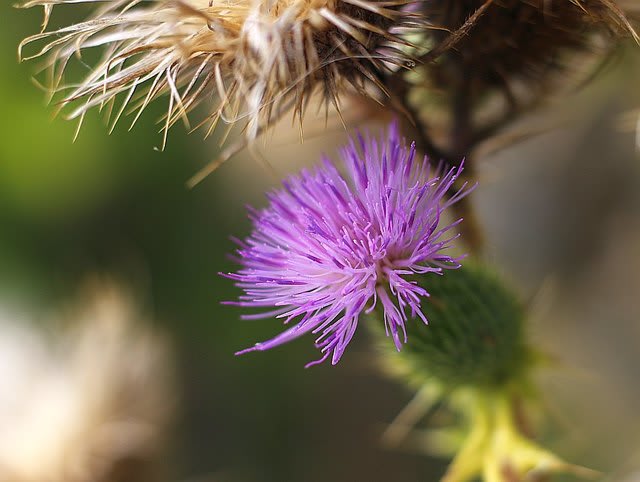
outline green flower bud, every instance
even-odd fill
[[[569,472],[579,476],[592,477],[596,472],[569,463],[535,443],[525,429],[528,425],[523,402],[535,400],[530,377],[531,370],[536,364],[535,352],[527,342],[525,326],[526,314],[524,306],[506,283],[488,267],[467,260],[462,268],[439,276],[427,274],[415,279],[430,295],[428,303],[424,303],[424,313],[429,321],[428,325],[418,319],[407,325],[407,341],[400,352],[389,349],[389,343],[382,343],[385,365],[391,373],[417,387],[418,394],[385,433],[386,442],[393,443],[406,436],[415,422],[437,401],[457,415],[451,425],[431,430],[417,438],[420,447],[433,454],[453,454],[453,459],[441,482],[468,482],[479,479],[485,482],[505,482],[546,475],[553,472]],[[377,337],[384,338],[385,332],[383,322],[371,323]]]
[[[429,274],[420,277],[416,280],[430,295],[428,302],[424,304],[424,312],[429,322],[425,324],[419,319],[410,320],[407,327],[408,338],[400,353],[389,353],[386,358],[392,370],[408,377],[420,386],[428,382],[437,383],[447,390],[462,386],[490,387],[503,385],[523,376],[533,357],[526,344],[524,327],[525,311],[517,297],[493,271],[483,266],[467,261],[463,267],[439,277]],[[374,330],[379,336],[384,336],[384,328],[379,323]]]

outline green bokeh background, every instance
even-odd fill
[[[15,10],[5,1],[0,11],[0,300],[44,312],[71,299],[87,275],[98,272],[120,278],[141,294],[140,305],[168,332],[176,347],[181,408],[172,441],[173,481],[211,474],[211,480],[252,481],[403,481],[436,480],[446,463],[408,451],[384,449],[378,441],[384,424],[392,419],[412,395],[379,375],[364,335],[359,335],[339,367],[323,366],[305,370],[302,365],[316,355],[309,338],[269,352],[237,358],[232,353],[275,334],[280,327],[273,321],[240,321],[238,309],[219,305],[238,294],[231,282],[216,275],[234,267],[225,255],[234,248],[228,236],[248,233],[243,204],[260,202],[254,187],[245,189],[241,176],[234,177],[236,185],[230,187],[225,165],[193,190],[186,189],[184,182],[217,153],[216,138],[203,140],[201,131],[188,135],[180,125],[173,129],[163,153],[154,148],[162,142],[156,122],[162,111],[162,102],[154,104],[130,133],[122,121],[111,136],[97,112],[89,114],[76,142],[72,143],[76,124],[52,117],[54,108],[45,105],[45,95],[31,80],[38,62],[18,64],[16,51],[21,38],[37,31],[41,21],[39,10]],[[484,170],[487,179],[493,179],[496,165],[500,165],[500,181],[490,180],[477,194],[489,233],[491,256],[531,294],[551,270],[560,273],[560,282],[573,283],[604,244],[592,235],[600,231],[610,213],[625,205],[631,219],[638,219],[637,164],[631,134],[614,134],[620,151],[610,151],[616,114],[637,104],[637,70],[624,68],[611,75],[595,90],[567,108],[593,100],[594,110],[577,131],[563,132],[550,143],[559,147],[561,161],[549,160],[551,148],[541,154],[536,140],[509,156],[521,160],[514,164],[498,159]],[[586,460],[598,448],[588,442],[599,435],[585,433],[573,454]],[[618,457],[602,458],[602,464],[622,463],[635,433],[632,426]],[[626,368],[629,377],[640,358],[634,355],[635,342],[628,339]],[[566,322],[560,330],[568,340],[573,339],[579,324]],[[637,391],[620,391],[626,406],[635,404]],[[540,168],[524,168],[522,158],[541,159]],[[627,310],[622,316],[625,328],[639,322]],[[246,176],[264,177],[258,165]],[[575,211],[558,209],[577,199]],[[566,179],[577,179],[591,194],[571,183]],[[589,141],[588,147],[575,141],[577,135]],[[629,273],[631,286],[638,286],[638,278]],[[630,378],[623,374],[619,384],[626,386]],[[607,143],[598,157],[592,150]]]

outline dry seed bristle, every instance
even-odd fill
[[[397,33],[398,29],[416,24],[415,16],[402,8],[409,0],[376,1],[372,0],[279,0],[268,2],[237,0],[232,1],[186,0],[160,1],[121,0],[102,5],[96,0],[85,0],[98,5],[95,15],[84,22],[31,36],[21,43],[20,52],[24,59],[46,56],[45,67],[51,70],[51,89],[56,92],[64,91],[63,106],[70,106],[67,117],[80,119],[91,108],[112,105],[119,96],[124,102],[116,111],[115,122],[127,111],[135,111],[134,123],[149,104],[162,95],[168,95],[168,108],[164,121],[165,140],[168,129],[181,118],[188,124],[187,115],[207,96],[216,99],[204,123],[212,130],[220,119],[231,124],[243,121],[247,138],[251,140],[287,112],[293,111],[295,117],[302,118],[312,93],[318,89],[324,92],[324,103],[337,105],[342,91],[353,90],[368,96],[383,96],[386,90],[380,79],[383,71],[408,65],[407,43]],[[90,48],[102,48],[105,54],[78,85],[61,85],[63,75],[71,58]],[[74,0],[31,0],[24,7],[45,6],[45,24],[53,6],[78,3]],[[23,54],[26,47],[36,47],[36,53]]]

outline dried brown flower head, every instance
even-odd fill
[[[422,13],[435,28],[426,31],[422,40],[430,51],[421,58],[427,60],[412,80],[434,103],[445,107],[443,121],[448,138],[444,141],[453,158],[468,154],[475,142],[483,140],[514,119],[514,115],[540,102],[550,93],[567,86],[575,87],[588,78],[608,55],[621,37],[628,36],[640,41],[634,27],[638,6],[630,2],[611,0],[433,0],[422,4]],[[432,108],[429,113],[432,125],[435,112]],[[425,95],[417,101],[424,107]],[[438,46],[448,43],[450,48],[442,49]],[[435,59],[434,52],[440,53]]]
[[[411,0],[112,0],[31,0],[24,3],[24,7],[43,6],[45,10],[45,29],[54,6],[87,2],[96,9],[87,21],[29,37],[22,42],[20,49],[22,58],[47,57],[46,66],[51,69],[53,90],[67,90],[62,101],[63,106],[72,105],[69,118],[81,118],[91,107],[113,103],[121,95],[122,103],[113,120],[113,125],[127,108],[137,112],[134,122],[151,101],[166,94],[169,100],[164,125],[165,131],[204,99],[213,98],[213,106],[202,124],[208,124],[210,133],[220,120],[233,124],[244,120],[247,138],[251,140],[285,113],[292,111],[297,118],[302,119],[313,91],[322,90],[324,105],[337,104],[344,89],[377,98],[386,91],[381,79],[383,72],[412,65],[407,43],[401,36],[403,29],[417,27],[417,16],[405,7]],[[102,59],[93,65],[85,78],[76,86],[62,86],[62,77],[72,57],[93,48],[104,49]],[[37,45],[36,52],[26,55],[23,49]]]
[[[456,77],[461,70],[467,73],[472,91],[482,91],[488,86],[508,90],[508,85],[513,76],[535,82],[541,80],[551,72],[565,65],[561,55],[568,51],[573,52],[588,49],[596,36],[624,33],[633,33],[633,29],[623,10],[612,0],[494,0],[463,38],[431,70],[432,80],[440,87],[457,81]],[[436,25],[454,30],[462,25],[487,0],[434,0],[427,5],[429,19]],[[430,33],[436,42],[444,39],[447,33],[433,29]]]

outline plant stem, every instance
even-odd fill
[[[399,75],[389,79],[389,90],[394,93],[396,109],[403,119],[402,130],[415,141],[418,150],[425,154],[433,161],[443,161],[452,166],[459,165],[464,159],[465,165],[464,178],[471,182],[475,182],[476,174],[474,163],[470,154],[476,139],[472,117],[472,102],[469,81],[461,71],[456,97],[451,105],[453,121],[449,137],[449,149],[441,148],[432,138],[429,127],[420,116],[418,111],[409,100],[409,86]],[[478,254],[482,251],[484,243],[484,237],[473,206],[469,197],[465,197],[453,206],[457,217],[464,218],[464,222],[460,224],[460,231],[471,253]],[[453,186],[449,193],[450,196],[454,195],[459,187]]]

